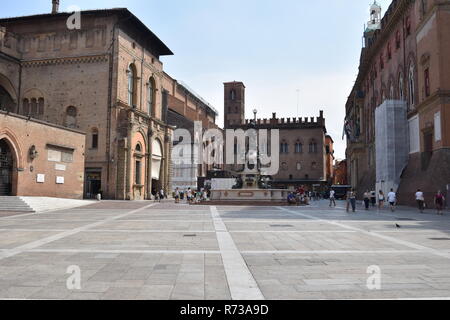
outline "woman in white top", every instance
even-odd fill
[[[424,203],[425,201],[423,191],[422,193],[421,189],[418,189],[415,195],[418,206],[421,213],[424,213]]]

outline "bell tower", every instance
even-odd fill
[[[52,14],[55,14],[59,12],[59,2],[61,1],[57,0],[52,0]]]
[[[244,83],[234,81],[230,82],[224,83],[224,127],[227,128],[231,126],[238,126],[245,123],[245,87]]]
[[[381,19],[382,9],[380,5],[375,0],[373,4],[371,5],[370,10],[370,20],[368,23],[368,29],[371,30],[375,30],[380,29],[381,25]]]

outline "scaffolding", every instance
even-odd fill
[[[398,190],[402,173],[406,166],[408,161],[409,146],[408,139],[408,125],[406,111],[407,109],[406,102],[397,100],[386,100],[383,104],[376,108],[375,113],[376,164],[376,184],[377,190],[382,190],[386,195],[392,187],[395,191]]]

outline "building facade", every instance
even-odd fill
[[[85,140],[85,134],[76,130],[70,129],[11,113],[0,111],[0,196],[48,196],[62,198],[82,199],[83,195]],[[9,93],[7,98],[11,99]]]
[[[333,185],[348,185],[347,162],[347,160],[336,160],[334,167],[334,174]]]
[[[84,11],[80,13],[80,28],[69,28],[70,13],[58,13],[58,3],[54,1],[53,13],[33,16],[0,19],[0,107],[10,112],[85,132],[85,171],[84,196],[90,198],[101,192],[104,198],[135,200],[150,199],[152,194],[162,189],[169,193],[171,186],[171,158],[173,126],[169,125],[169,104],[176,111],[177,86],[164,71],[160,57],[173,54],[167,46],[127,9],[119,9]],[[194,119],[215,119],[209,110],[202,116],[200,108],[189,108],[182,116]]]
[[[420,187],[424,192],[430,205],[434,194],[440,189],[444,192],[450,182],[450,62],[446,58],[450,53],[450,1],[436,0],[394,0],[381,20],[381,6],[375,3],[371,7],[371,18],[364,34],[365,46],[362,50],[358,77],[346,105],[347,158],[349,181],[357,190],[360,195],[367,190],[381,189],[385,192],[391,188],[398,190],[400,202],[407,204],[414,202],[414,192]]]
[[[334,151],[334,141],[330,135],[326,135],[325,140],[326,163],[326,179],[329,185],[333,185],[334,175],[334,164],[335,160]]]
[[[172,190],[176,189],[185,190],[189,188],[197,189],[199,176],[205,178],[208,172],[222,167],[219,160],[214,164],[208,164],[202,161],[196,161],[195,156],[196,137],[201,144],[211,142],[207,140],[200,142],[200,132],[202,135],[206,130],[211,129],[221,130],[216,123],[216,119],[219,113],[214,107],[188,86],[184,83],[176,80],[165,73],[165,84],[169,88],[168,115],[168,124],[178,129],[183,129],[188,131],[191,137],[190,141],[174,141],[174,146],[186,145],[190,151],[187,159],[184,154],[172,154]],[[196,128],[196,122],[198,127]]]
[[[224,86],[224,106],[225,128],[234,130],[265,129],[269,131],[275,129],[279,129],[279,149],[273,152],[279,152],[279,170],[277,174],[273,175],[271,184],[275,188],[290,188],[302,186],[321,187],[328,185],[327,179],[333,169],[328,169],[327,164],[333,151],[333,141],[330,136],[327,140],[327,134],[323,112],[321,110],[319,117],[303,118],[278,118],[274,112],[271,119],[245,119],[245,85],[241,82],[226,82]],[[233,166],[231,170],[237,173],[244,168],[240,166]]]

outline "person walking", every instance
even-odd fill
[[[163,189],[161,189],[160,192],[160,198],[159,202],[162,202],[160,201],[165,199],[165,194]]]
[[[187,201],[189,205],[192,201],[192,192],[191,188],[188,188],[187,195]]]
[[[422,213],[424,213],[424,205],[425,201],[423,191],[422,193],[421,189],[418,189],[415,195],[416,201],[418,205],[419,211]]]
[[[330,205],[328,206],[332,207],[332,204],[335,208],[336,206],[335,195],[335,191],[333,190],[331,190],[330,193]]]
[[[444,215],[443,212],[444,205],[445,201],[445,198],[441,191],[439,190],[435,197],[435,203],[438,215]]]
[[[390,205],[391,212],[395,212],[395,208],[397,201],[397,196],[393,189],[392,188],[388,195],[388,201]]]
[[[174,193],[175,203],[178,204],[180,200],[180,192],[178,188],[177,187]]]
[[[375,191],[371,191],[370,196],[372,207],[376,207],[376,193]]]
[[[382,190],[379,191],[378,199],[379,203],[378,201],[378,209],[380,210],[384,208],[385,196]]]
[[[363,197],[365,206],[365,210],[369,210],[370,202],[370,192],[368,190],[364,193]]]
[[[354,189],[353,189],[347,193],[347,212],[349,212],[350,206],[352,207],[352,211],[355,212],[356,212],[356,193]]]

